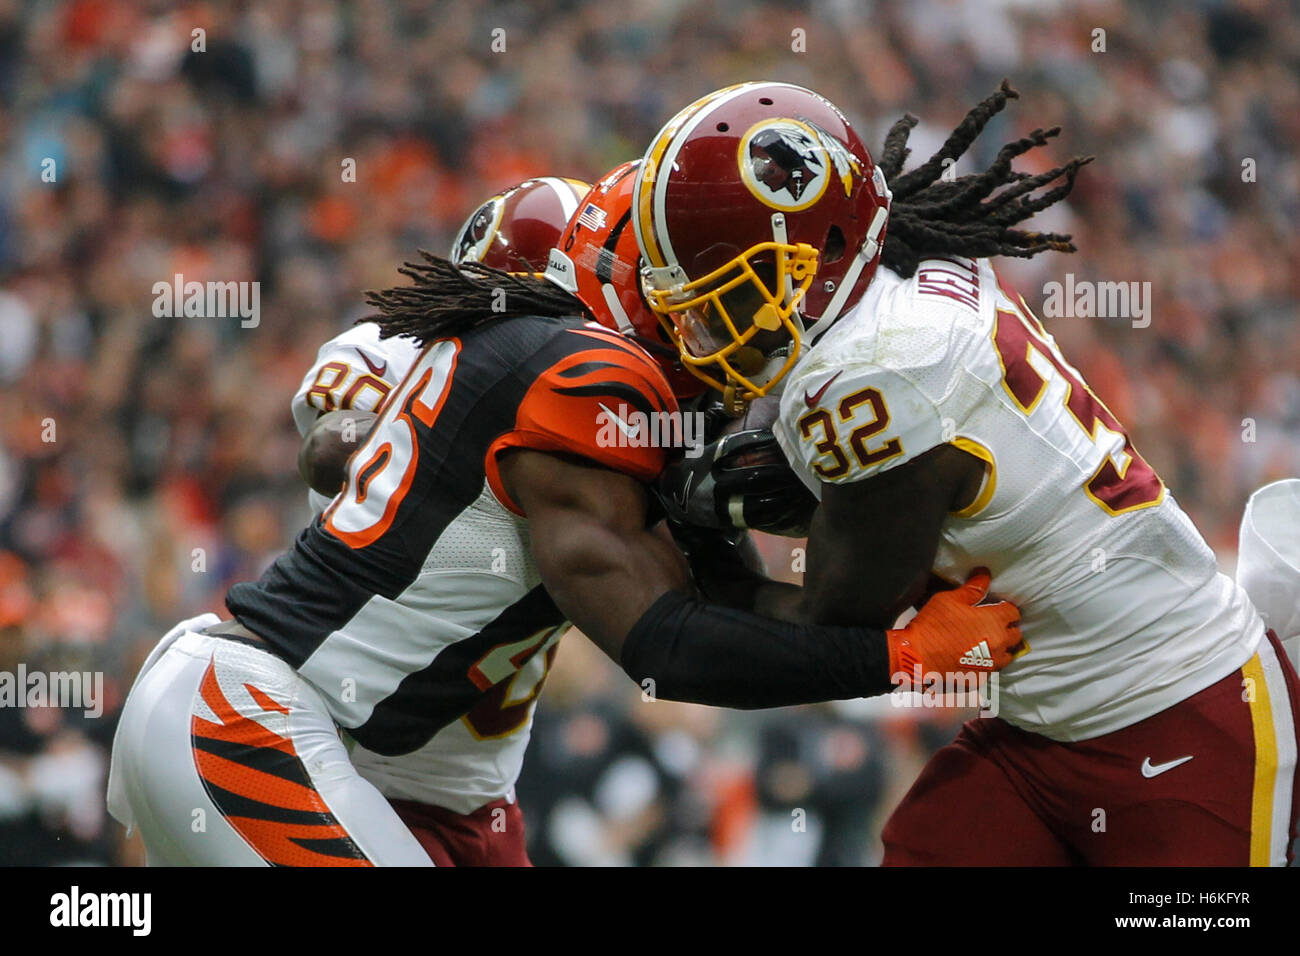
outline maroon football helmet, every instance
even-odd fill
[[[449,258],[457,264],[470,259],[504,271],[537,273],[544,268],[548,254],[577,207],[579,199],[591,188],[589,184],[575,179],[555,177],[539,177],[527,180],[489,199],[471,214],[456,235]]]
[[[795,364],[806,323],[831,321],[859,301],[877,266],[887,224],[890,195],[883,176],[847,120],[833,104],[812,91],[786,83],[754,82],[723,88],[693,103],[668,122],[647,151],[635,184],[633,224],[646,264],[644,279],[647,302],[662,317],[688,368],[724,393],[732,407],[767,393]]]

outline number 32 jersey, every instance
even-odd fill
[[[1094,396],[1020,297],[1003,286],[987,261],[945,257],[923,261],[911,280],[881,268],[858,307],[829,329],[801,359],[783,393],[776,435],[788,458],[815,494],[823,484],[861,481],[904,463],[943,443],[951,443],[985,462],[985,482],[974,501],[944,521],[933,571],[956,582],[977,566],[989,567],[997,595],[1019,605],[1028,650],[1001,672],[998,715],[1023,729],[1064,741],[1092,738],[1135,723],[1205,688],[1248,660],[1263,633],[1262,621],[1243,591],[1217,568],[1214,554],[1107,408]]]
[[[359,745],[352,754],[356,767],[387,796],[430,802],[464,814],[512,792],[527,746],[534,705],[567,622],[544,589],[530,547],[527,519],[499,482],[498,455],[513,447],[577,455],[648,482],[662,469],[666,450],[644,444],[610,443],[606,412],[672,413],[677,409],[668,385],[651,358],[619,334],[579,320],[522,318],[497,321],[432,344],[399,369],[400,385],[373,366],[403,358],[366,340],[367,370],[358,369],[352,340],[321,356],[346,368],[333,374],[321,361],[304,385],[301,427],[309,426],[315,411],[359,406],[335,394],[372,374],[391,390],[373,429],[350,459],[346,487],[258,581],[233,586],[226,606],[321,692],[333,718]],[[321,403],[304,397],[318,383]]]

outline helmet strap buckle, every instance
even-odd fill
[[[728,383],[723,391],[722,404],[725,412],[732,417],[738,417],[743,414],[748,403],[746,399],[738,392],[737,386],[733,383]]]

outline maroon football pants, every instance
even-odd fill
[[[526,847],[523,816],[518,806],[501,799],[490,803],[469,814],[460,814],[444,808],[406,800],[390,799],[390,803],[437,866],[531,866]]]
[[[967,723],[956,740],[936,753],[884,827],[885,865],[1063,866],[1068,865],[1286,865],[1297,829],[1297,718],[1300,708],[1296,674],[1272,633],[1247,664],[1197,694],[1128,728],[1081,742],[1059,743],[1014,727],[999,718],[977,718]]]

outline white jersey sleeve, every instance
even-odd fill
[[[799,376],[783,394],[777,437],[785,453],[803,476],[837,484],[862,480],[891,469],[943,443],[945,433],[943,418],[937,405],[904,373],[868,364]]]
[[[1294,663],[1300,661],[1300,559],[1300,479],[1289,479],[1272,483],[1256,491],[1247,504],[1240,527],[1236,579],[1249,595],[1264,619],[1282,641]]]
[[[376,323],[364,323],[353,327],[322,345],[313,365],[304,377],[291,405],[296,427],[303,436],[321,413],[342,409],[375,412],[413,365],[421,349],[413,340],[400,336],[381,339]]]
[[[954,386],[962,370],[962,348],[981,321],[977,307],[959,302],[907,300],[903,309],[887,299],[874,302],[870,292],[861,307],[895,312],[890,316],[867,324],[847,316],[833,327],[799,363],[782,394],[781,411],[774,433],[786,456],[816,494],[821,483],[849,483],[864,480],[905,463],[942,444],[953,441],[973,399]]]

